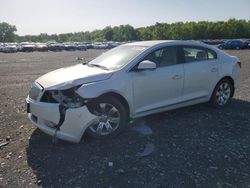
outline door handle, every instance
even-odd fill
[[[183,77],[180,75],[176,75],[172,77],[172,79],[177,80],[177,79],[181,79]]]
[[[217,72],[218,70],[218,68],[213,68],[212,67],[211,72]]]

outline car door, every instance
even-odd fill
[[[179,64],[178,59],[178,47],[174,46],[171,46],[163,48],[154,51],[146,56],[143,60],[149,60],[156,63],[157,68],[154,70],[150,70],[136,71],[136,69],[131,72],[133,81],[133,91],[134,99],[133,103],[135,114],[146,113],[152,110],[157,110],[169,105],[175,104],[181,101],[182,97],[183,82],[184,72],[183,64]]]
[[[183,46],[183,52],[185,61],[184,68],[185,77],[184,77],[183,100],[186,101],[199,99],[208,97],[211,93],[218,79],[219,75],[219,65],[216,52],[213,51],[209,49],[193,46]]]

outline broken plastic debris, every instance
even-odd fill
[[[146,123],[143,121],[142,122],[136,123],[136,125],[131,129],[135,131],[136,131],[141,134],[146,135],[151,135],[153,132],[151,128],[144,124]]]
[[[0,144],[0,148],[4,146],[6,146],[10,143],[9,142],[5,142]]]
[[[113,162],[108,162],[108,166],[111,167],[113,166]]]
[[[116,174],[122,175],[126,172],[122,169],[118,169],[116,172],[118,173]]]
[[[82,57],[77,57],[76,60],[84,60],[84,58]]]
[[[141,157],[144,157],[149,155],[153,152],[155,147],[154,144],[150,143],[147,143],[145,146],[144,151],[141,153],[136,154]]]

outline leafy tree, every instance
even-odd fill
[[[112,27],[108,26],[104,28],[103,31],[104,39],[107,41],[112,41],[113,39],[113,31]]]
[[[16,36],[15,33],[17,31],[16,26],[8,24],[9,23],[3,22],[1,23],[0,24],[0,42],[12,42],[14,41]]]
[[[91,40],[96,42],[100,42],[104,41],[104,39],[103,35],[102,30],[94,30],[94,31],[90,33],[91,37]]]
[[[119,27],[117,26],[113,28],[113,40],[116,41],[131,41],[138,40],[138,37],[137,32],[132,26],[128,25],[120,25]]]
[[[154,27],[152,26],[151,26],[144,28],[145,27],[139,28],[137,29],[138,37],[139,40],[152,40],[153,38],[153,29]]]
[[[49,41],[66,42],[70,42],[95,41],[99,42],[108,41],[124,41],[147,40],[189,40],[212,39],[221,39],[244,38],[250,38],[250,20],[243,20],[229,19],[228,21],[210,22],[205,21],[195,22],[178,22],[170,24],[164,23],[157,23],[153,25],[145,27],[141,27],[136,29],[129,25],[123,25],[112,27],[108,26],[101,30],[96,30],[92,31],[58,34],[60,35],[55,34],[49,35],[45,33],[41,33],[40,35],[34,35],[18,36],[14,34],[17,28],[6,23],[0,23],[0,41],[7,42],[14,41],[22,41],[45,42]]]

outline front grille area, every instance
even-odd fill
[[[42,97],[41,98],[41,102],[54,103],[59,103],[52,97],[52,93],[49,91],[45,91]]]
[[[31,87],[30,91],[29,92],[29,97],[34,100],[38,100],[37,99],[39,95],[42,91],[43,89],[38,83],[34,82]]]

